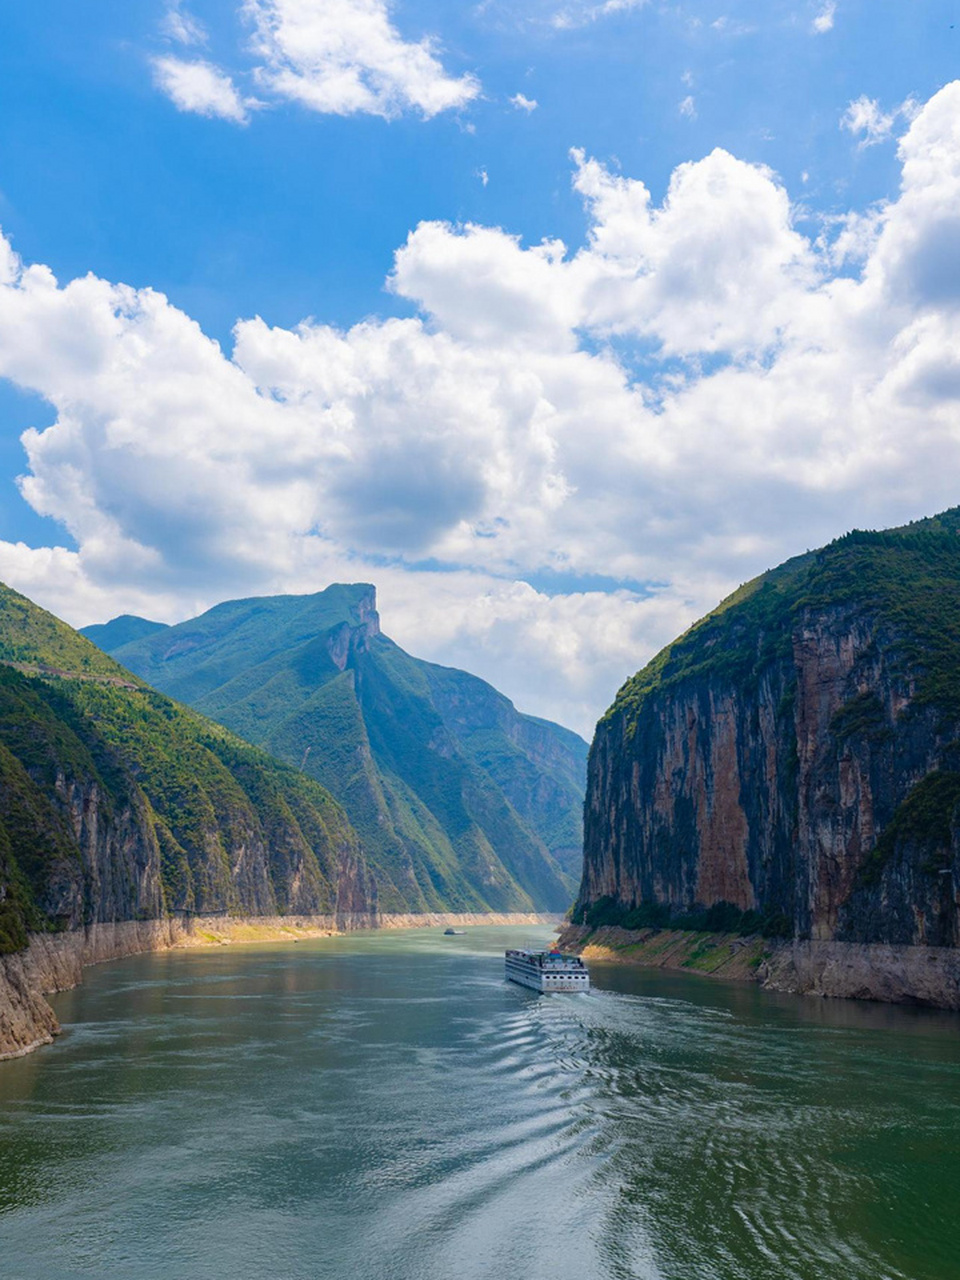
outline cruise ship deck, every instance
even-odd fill
[[[508,949],[505,954],[505,978],[543,993],[552,992],[585,992],[590,990],[589,973],[585,964],[579,956],[553,951],[540,951],[524,949]]]

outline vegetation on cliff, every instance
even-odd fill
[[[687,921],[701,928],[704,910],[739,912],[744,926],[779,935],[787,920],[797,936],[955,945],[960,935],[960,584],[960,508],[901,528],[878,532],[854,531],[820,550],[798,557],[746,584],[628,680],[601,721],[591,753],[585,868],[576,918],[598,923],[642,926]]]
[[[18,665],[0,665],[0,953],[25,946],[27,930],[63,929],[101,921],[155,917],[173,911],[261,914],[369,909],[373,900],[357,838],[340,806],[322,786],[234,736],[222,727],[149,688],[60,621],[7,588],[0,588],[0,651]]]
[[[104,624],[93,624],[82,629],[82,633],[100,649],[108,653],[121,646],[163,629],[165,624],[128,614],[119,616]]]
[[[115,661],[97,648],[84,637],[16,591],[0,583],[0,662],[35,669],[47,668],[66,671],[83,676],[97,676],[135,683],[139,683]]]
[[[676,908],[665,902],[647,901],[632,907],[626,906],[611,894],[588,904],[579,903],[571,915],[573,925],[585,925],[592,929],[615,927],[632,931],[651,929],[692,931],[702,933],[779,938],[792,936],[793,931],[792,921],[781,912],[773,909],[762,911],[741,909],[726,901],[717,901],[708,907]]]
[[[796,557],[742,586],[624,684],[603,719],[624,716],[628,725],[634,726],[646,697],[699,675],[721,675],[746,685],[756,680],[773,658],[790,655],[796,623],[806,610],[841,606],[866,607],[896,634],[902,658],[919,676],[917,696],[922,703],[939,706],[947,717],[960,718],[960,507],[888,532],[854,530],[820,550]]]
[[[416,660],[379,632],[374,590],[369,584],[336,585],[313,595],[227,601],[193,620],[145,635],[114,650],[115,656],[145,679],[322,782],[345,807],[377,875],[381,909],[397,911],[565,909],[572,897],[580,867],[586,744],[567,729],[518,713],[509,700],[483,681],[463,672]]]

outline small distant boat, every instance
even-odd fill
[[[531,988],[541,993],[554,992],[588,992],[590,988],[589,972],[585,963],[579,956],[562,953],[558,951],[538,951],[527,949],[508,949],[505,954],[505,979]]]
[[[456,929],[452,927],[449,927],[444,930],[444,936],[452,936],[465,934],[466,931],[462,929]]]

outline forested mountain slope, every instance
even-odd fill
[[[376,919],[376,894],[357,837],[341,807],[322,786],[146,685],[65,624],[9,588],[0,585],[0,953],[24,947],[28,931],[67,930],[97,923],[155,919],[170,914],[328,914]]]
[[[479,678],[413,658],[380,632],[373,586],[338,584],[314,595],[268,597],[225,602],[195,619],[141,637],[114,649],[114,656],[145,679],[322,782],[341,801],[359,834],[377,877],[382,910],[563,910],[570,904],[579,874],[586,745],[577,735],[554,724],[518,713],[509,700]]]

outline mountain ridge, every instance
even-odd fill
[[[71,931],[97,925],[207,913],[357,915],[375,923],[377,894],[356,836],[340,806],[326,790],[218,725],[154,690],[61,621],[10,588],[0,585],[0,952],[22,950],[30,932]]]
[[[323,782],[345,806],[377,873],[383,910],[565,909],[572,899],[579,870],[582,801],[587,745],[572,731],[518,712],[510,701],[479,677],[412,657],[381,632],[373,585],[340,583],[310,595],[259,597],[224,602],[196,618],[117,647],[113,653],[141,676]]]
[[[92,624],[78,630],[99,648],[106,651],[156,631],[164,629],[167,624],[153,621],[136,615],[125,614],[118,616],[104,624]]]

